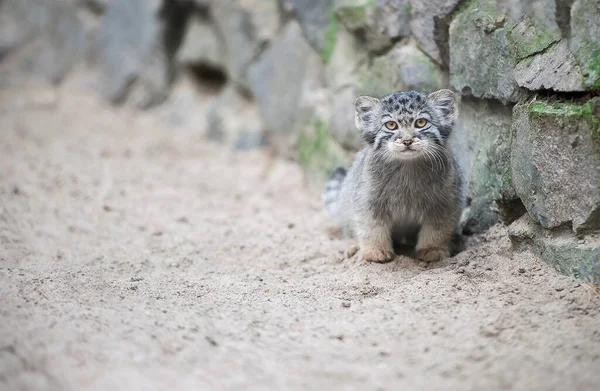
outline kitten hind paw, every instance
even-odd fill
[[[391,250],[380,248],[370,248],[365,250],[364,250],[362,254],[365,261],[381,263],[391,262],[395,257],[395,253]]]

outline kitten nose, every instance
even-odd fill
[[[403,140],[402,143],[407,146],[409,146],[414,142],[411,140]]]

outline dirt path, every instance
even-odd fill
[[[511,254],[503,228],[471,241],[470,249],[455,258],[426,269],[406,257],[385,265],[364,263],[356,257],[343,261],[338,254],[347,244],[327,236],[320,199],[303,188],[301,174],[295,166],[278,160],[271,169],[261,152],[232,154],[221,146],[207,143],[200,133],[161,127],[154,117],[108,108],[88,96],[62,91],[35,90],[3,93],[0,103],[0,390],[185,390],[284,390],[289,389],[428,390],[597,390],[600,383],[600,298],[590,286],[560,275],[528,255]]]

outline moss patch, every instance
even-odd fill
[[[512,53],[517,61],[521,60],[543,51],[560,40],[560,36],[554,34],[547,29],[543,24],[528,18],[526,18],[516,25],[511,27],[508,36]]]
[[[588,62],[584,65],[583,78],[583,84],[586,86],[591,87],[595,89],[600,87],[600,49],[595,49],[592,53]]]
[[[505,186],[508,187],[512,186],[511,175],[510,167],[507,167],[502,177],[502,181]]]
[[[344,7],[338,8],[335,12],[338,18],[345,27],[350,30],[354,31],[360,28],[366,24],[366,6],[350,6],[348,7]]]
[[[310,131],[302,133],[299,137],[298,144],[298,162],[304,170],[311,178],[321,182],[325,180],[328,173],[333,169],[344,164],[342,156],[334,147],[335,143],[332,139],[327,125],[323,120],[316,118]]]
[[[335,14],[340,22],[350,31],[356,31],[366,26],[367,22],[367,11],[374,6],[374,0],[358,1],[357,4],[341,6],[335,9]]]
[[[328,63],[332,55],[335,46],[336,40],[336,36],[339,29],[339,23],[332,9],[329,14],[329,22],[326,30],[324,36],[323,46],[320,52],[321,60],[326,64]]]
[[[591,101],[581,105],[568,103],[560,103],[542,102],[538,101],[529,105],[529,112],[535,116],[545,116],[549,115],[576,118],[580,118],[586,120],[590,127],[594,139],[600,144],[600,120],[593,114]]]

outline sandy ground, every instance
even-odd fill
[[[305,189],[299,168],[280,160],[271,165],[261,151],[234,153],[219,145],[207,143],[199,130],[165,128],[155,114],[136,115],[126,110],[109,108],[91,97],[66,90],[29,89],[2,93],[0,105],[0,390],[276,390],[299,389],[387,390],[597,390],[600,383],[600,298],[592,286],[561,275],[528,254],[513,254],[502,226],[470,241],[468,250],[445,262],[425,267],[404,256],[389,264],[367,264],[356,257],[344,260],[339,253],[349,244],[328,235],[319,196]]]

